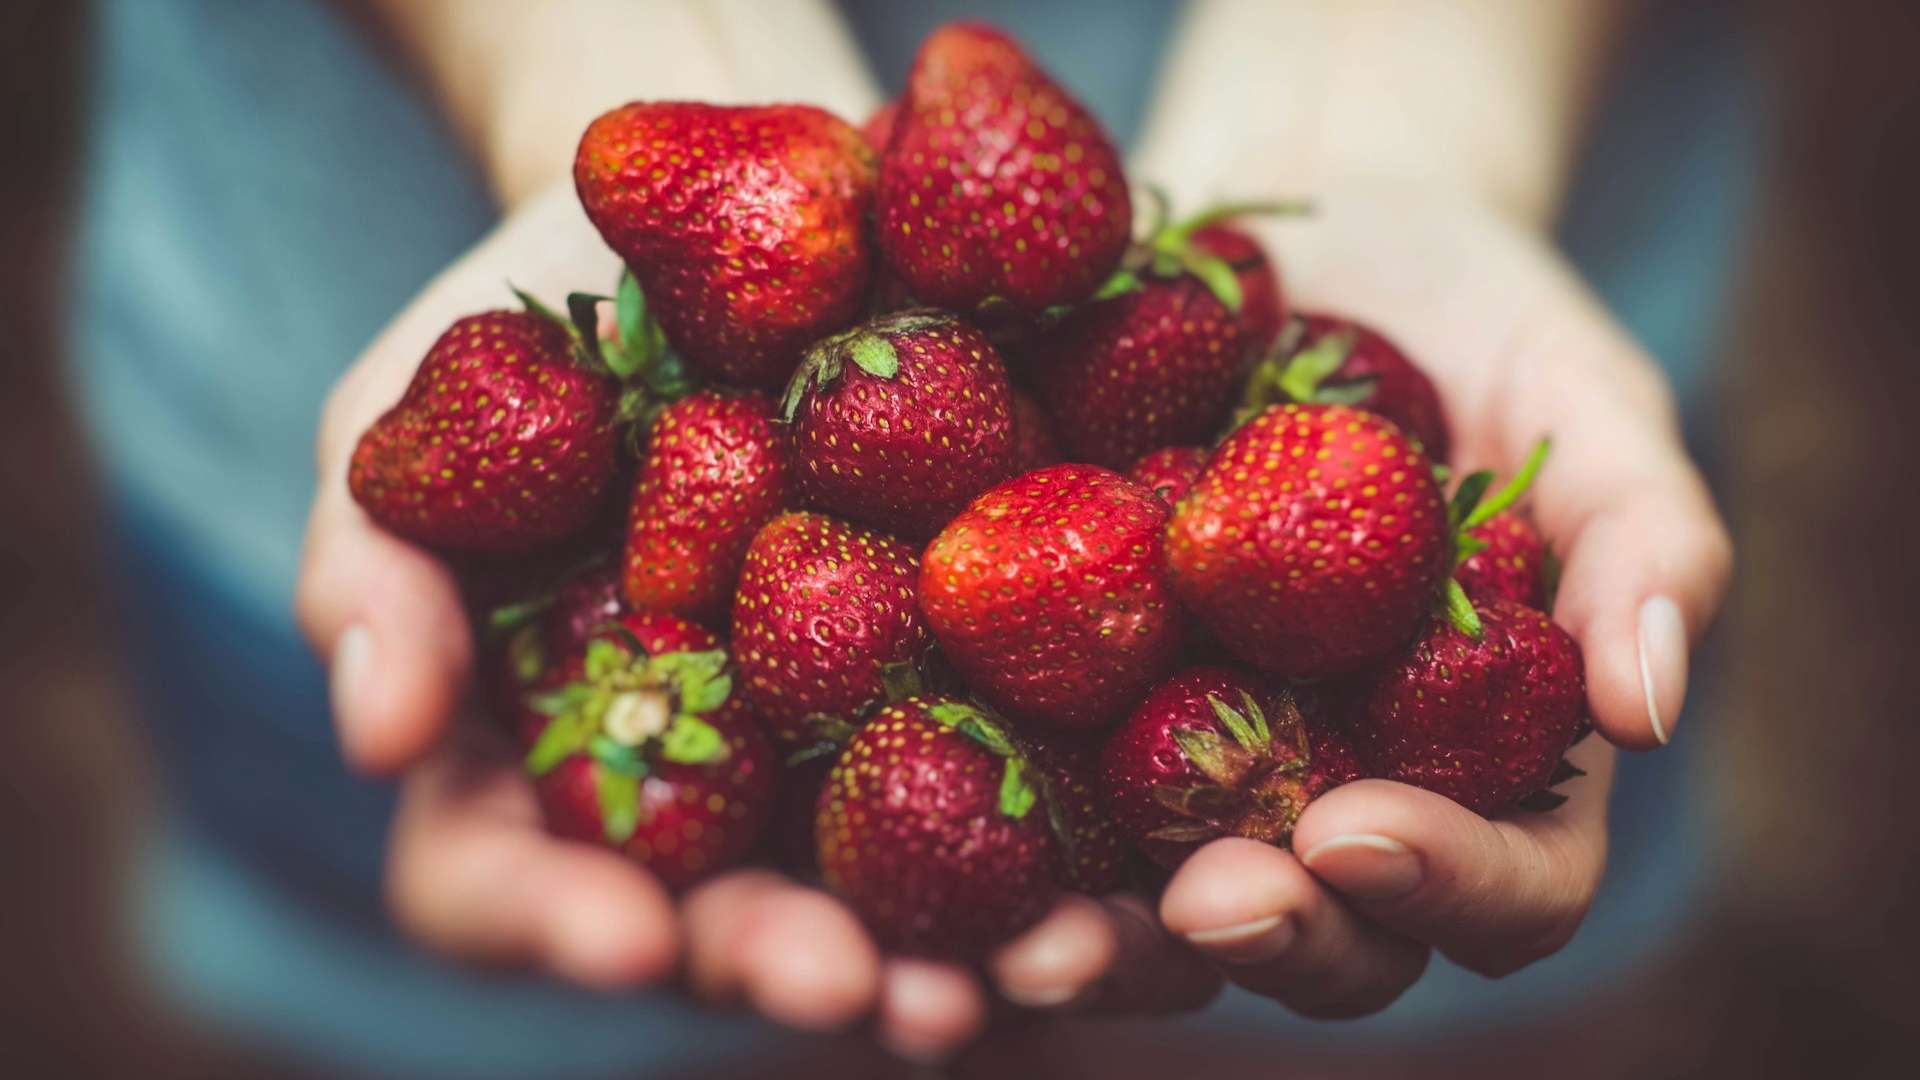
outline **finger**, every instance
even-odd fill
[[[1003,997],[1019,1005],[1031,1008],[1049,1008],[1073,1002],[1109,971],[1119,952],[1119,933],[1105,907],[1087,896],[1065,895],[1040,922],[995,952],[986,967]]]
[[[1229,837],[1207,845],[1184,862],[1161,898],[1161,916],[1168,929],[1185,937],[1197,950],[1218,962],[1227,978],[1252,991],[1276,999],[1300,1014],[1320,1018],[1351,1017],[1377,1012],[1398,998],[1425,970],[1428,948],[1363,919],[1324,888],[1290,852],[1249,840]]]
[[[1433,946],[1467,968],[1491,976],[1509,973],[1559,950],[1570,939],[1587,912],[1604,868],[1606,841],[1604,814],[1615,751],[1597,740],[1588,740],[1568,756],[1588,773],[1557,788],[1570,800],[1552,813],[1519,813],[1491,822],[1434,793],[1385,781],[1363,781],[1338,788],[1311,803],[1295,829],[1294,845],[1307,869],[1371,918],[1393,930]]]
[[[927,1065],[944,1061],[983,1031],[987,1017],[987,1002],[979,981],[965,969],[951,964],[905,957],[889,959],[885,964],[878,1020],[878,1036],[883,1045],[902,1058]]]
[[[532,790],[510,765],[461,746],[444,749],[411,773],[403,787],[388,852],[387,899],[397,925],[428,947],[464,959],[544,969],[585,985],[602,988],[628,987],[659,980],[674,968],[679,943],[672,903],[665,890],[630,861],[590,845],[560,841],[545,833]]]
[[[768,1018],[794,1028],[817,1031],[840,1030],[874,1010],[880,989],[880,956],[852,913],[832,898],[767,871],[740,871],[705,885],[688,896],[685,915],[689,947],[689,977],[697,993],[710,1001],[742,999]]]
[[[1649,360],[1593,311],[1573,321],[1589,332],[1534,344],[1504,402],[1508,460],[1517,462],[1536,438],[1551,434],[1555,450],[1534,491],[1538,522],[1564,563],[1554,615],[1583,645],[1590,707],[1598,730],[1618,746],[1644,750],[1671,740],[1686,692],[1689,648],[1707,628],[1724,595],[1731,572],[1731,541],[1707,489],[1681,443],[1668,391]]]
[[[1108,1013],[1174,1013],[1202,1008],[1217,996],[1224,981],[1209,960],[1164,927],[1147,901],[1137,895],[1115,894],[1099,901],[1108,912],[1119,941],[1118,955],[1103,979],[1086,999],[1089,1007]]]
[[[463,697],[472,665],[472,642],[452,574],[432,556],[378,529],[345,494],[343,479],[337,490],[322,488],[310,519],[296,602],[299,620],[313,647],[328,664],[330,696],[344,756],[356,768],[374,774],[391,774],[418,759],[441,737]]]

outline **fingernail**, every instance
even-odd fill
[[[1684,697],[1687,674],[1687,650],[1685,625],[1678,605],[1669,597],[1657,595],[1642,602],[1638,620],[1638,662],[1650,727],[1662,746],[1669,742]]]
[[[1276,959],[1289,948],[1296,934],[1293,922],[1284,915],[1275,915],[1221,928],[1191,931],[1184,934],[1188,941],[1218,960],[1234,963],[1259,963]]]
[[[374,642],[370,630],[363,624],[354,624],[345,630],[336,640],[330,661],[330,692],[337,715],[350,717],[362,711],[367,698],[374,666]]]
[[[1304,855],[1301,860],[1309,869],[1340,891],[1362,900],[1391,900],[1408,895],[1420,885],[1423,875],[1421,860],[1407,845],[1388,837],[1370,834],[1346,834],[1326,840]]]

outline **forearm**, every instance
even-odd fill
[[[1141,147],[1136,175],[1166,184],[1184,205],[1223,196],[1313,195],[1345,184],[1417,183],[1439,194],[1462,193],[1532,225],[1545,225],[1555,211],[1593,85],[1626,4],[1549,0],[1464,0],[1446,3],[1379,0],[1204,0],[1191,10],[1176,42]]]
[[[758,4],[745,0],[660,0],[648,4],[608,0],[549,0],[539,3],[498,0],[367,0],[376,24],[421,72],[483,168],[502,203],[510,207],[567,174],[579,134],[595,115],[616,104],[637,98],[750,102],[799,101],[821,105],[857,122],[878,99],[867,67],[828,0]]]

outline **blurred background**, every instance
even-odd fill
[[[1575,950],[1550,962],[1593,972],[1582,992],[1538,1008],[1425,1030],[1417,1041],[1297,1038],[1279,1060],[1273,1039],[1218,1026],[1176,1039],[1159,1025],[1081,1022],[1015,1029],[972,1053],[959,1072],[1005,1075],[1558,1075],[1910,1076],[1920,1060],[1920,836],[1907,773],[1920,766],[1909,666],[1920,649],[1920,588],[1910,468],[1920,344],[1920,4],[1757,1],[1658,5],[1632,36],[1590,142],[1589,157],[1631,154],[1630,168],[1577,188],[1561,232],[1567,248],[1638,335],[1671,362],[1688,400],[1689,431],[1736,534],[1740,564],[1733,597],[1710,643],[1672,768],[1685,770],[1690,838],[1688,905],[1659,925],[1610,927],[1655,944],[1610,967]],[[85,182],[97,12],[62,0],[9,0],[0,14],[0,390],[0,1034],[9,1075],[334,1075],[336,1070],[263,1035],[214,1026],[143,958],[157,898],[144,862],[169,791],[139,705],[145,684],[119,584],[144,566],[124,545],[76,409],[67,331],[75,222]],[[1708,304],[1660,304],[1671,292],[1600,255],[1596,238],[1625,226],[1680,272],[1714,278]],[[896,1068],[852,1038],[794,1044],[781,1068],[794,1074],[892,1075]],[[1036,51],[1076,88],[1116,78],[1097,50],[1035,39]],[[1629,806],[1616,830],[1616,874],[1630,879],[1642,823],[1664,815]],[[1732,171],[1688,167],[1701,155],[1738,163]],[[1618,798],[1630,804],[1638,788],[1630,768]],[[911,42],[934,16],[897,28]],[[236,655],[233,682],[252,678]]]

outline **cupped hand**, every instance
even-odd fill
[[[593,988],[622,989],[662,982],[680,972],[687,987],[707,1000],[745,1003],[775,1021],[806,1029],[839,1029],[871,1018],[882,1042],[916,1058],[939,1057],[975,1035],[987,1020],[990,990],[1022,1006],[1165,1010],[1200,1005],[1218,989],[1219,979],[1190,949],[1167,934],[1138,899],[1066,897],[1044,920],[976,970],[884,954],[849,910],[826,894],[768,870],[746,869],[720,875],[678,898],[624,856],[548,836],[533,793],[504,739],[470,709],[474,650],[455,579],[440,559],[378,528],[351,499],[346,482],[347,462],[359,434],[398,397],[435,338],[459,316],[511,304],[508,282],[549,300],[610,286],[619,268],[581,214],[569,185],[559,185],[532,200],[426,287],[341,378],[321,417],[316,490],[297,598],[299,620],[312,645],[328,664],[337,730],[346,760],[364,773],[398,777],[403,788],[389,849],[387,892],[396,923],[423,945],[462,959],[541,970]]]
[[[1570,800],[1551,813],[1514,813],[1489,822],[1440,796],[1401,784],[1369,780],[1341,787],[1309,805],[1296,828],[1292,852],[1229,838],[1207,846],[1181,867],[1160,900],[1163,923],[1217,961],[1231,980],[1312,1016],[1350,1016],[1383,1009],[1418,979],[1433,948],[1477,973],[1500,976],[1554,953],[1570,939],[1594,897],[1606,856],[1605,810],[1617,746],[1645,750],[1673,736],[1687,682],[1688,650],[1714,616],[1729,578],[1731,544],[1702,479],[1684,452],[1667,382],[1540,236],[1485,209],[1428,192],[1357,187],[1331,193],[1306,219],[1261,225],[1297,308],[1357,317],[1393,337],[1437,382],[1453,436],[1456,473],[1485,467],[1510,475],[1540,437],[1553,438],[1552,456],[1531,491],[1532,515],[1564,563],[1554,616],[1583,647],[1591,715],[1598,734],[1568,755],[1587,775],[1556,788]]]

